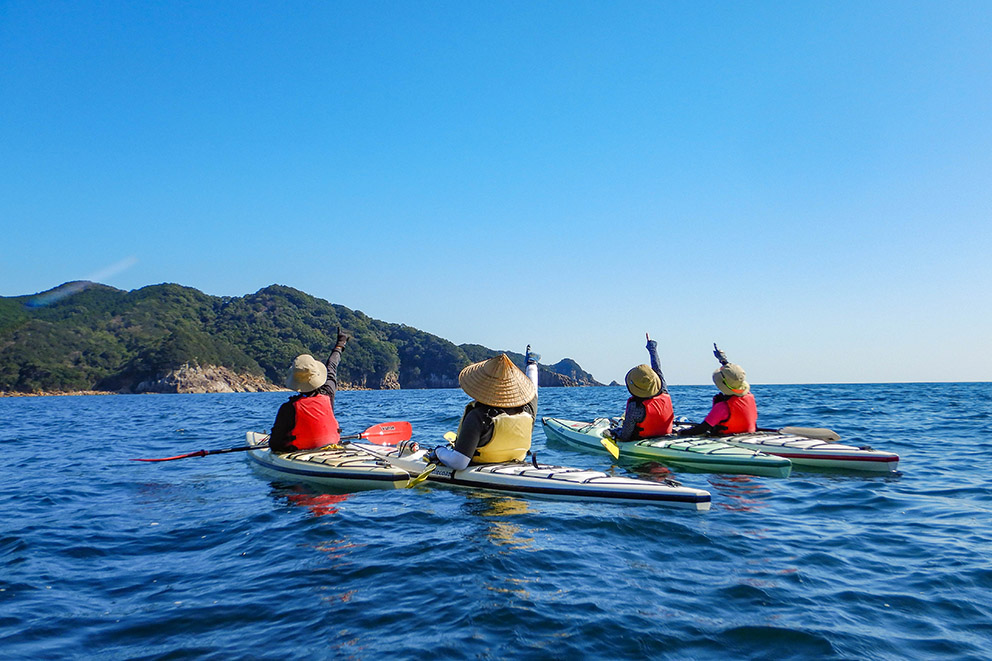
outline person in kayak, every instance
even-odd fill
[[[680,431],[679,435],[685,436],[694,435],[726,435],[757,431],[757,411],[754,397],[746,380],[746,373],[742,367],[728,361],[725,354],[714,343],[714,354],[722,365],[713,374],[713,382],[721,392],[714,396],[711,410],[702,422]]]
[[[459,385],[474,400],[466,406],[452,447],[440,446],[431,450],[427,458],[430,463],[441,463],[455,470],[465,469],[470,463],[481,464],[524,460],[531,446],[531,440],[537,409],[537,355],[531,353],[528,345],[526,359],[527,376],[519,370],[505,354],[467,366],[459,373]]]
[[[309,449],[337,443],[340,438],[340,430],[334,414],[334,403],[337,387],[337,369],[343,349],[351,337],[349,333],[338,328],[336,344],[325,363],[321,363],[308,354],[298,355],[291,365],[286,383],[287,387],[299,392],[280,406],[270,435],[269,448],[275,454]]]
[[[627,388],[631,395],[626,404],[622,425],[610,429],[608,433],[614,440],[624,442],[666,435],[672,433],[674,417],[672,403],[661,367],[657,352],[657,342],[646,333],[647,345],[651,365],[639,365],[629,370],[625,378]]]

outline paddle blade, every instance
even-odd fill
[[[410,479],[407,484],[405,488],[411,488],[424,481],[437,466],[437,464],[431,463],[427,467],[422,473],[417,476]]]
[[[615,459],[619,459],[619,449],[616,443],[604,437],[605,438],[601,438],[601,443],[613,457]]]
[[[370,427],[358,436],[363,439],[377,445],[392,446],[410,439],[412,435],[412,426],[410,422],[406,421],[395,421],[391,422],[379,423]]]
[[[825,428],[793,427],[790,426],[781,428],[780,432],[785,433],[832,442],[840,441],[840,435],[832,430]]]

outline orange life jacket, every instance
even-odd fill
[[[646,409],[645,419],[634,426],[634,433],[631,440],[636,440],[666,435],[672,433],[674,416],[671,398],[668,393],[661,393],[651,398],[640,400]]]
[[[749,393],[743,396],[731,396],[719,395],[714,398],[714,405],[720,400],[725,402],[729,410],[729,415],[727,419],[719,421],[714,425],[715,431],[721,434],[730,434],[755,432],[757,423],[757,414],[756,405],[753,394]]]
[[[340,430],[333,411],[330,398],[326,395],[319,394],[308,397],[301,397],[293,402],[295,410],[295,425],[289,435],[292,440],[291,445],[300,451],[337,443],[340,438]]]

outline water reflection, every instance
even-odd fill
[[[314,494],[297,493],[295,494],[287,494],[286,499],[291,504],[305,507],[315,516],[321,516],[337,514],[339,510],[335,505],[345,501],[350,494]]]
[[[747,475],[712,474],[709,478],[709,484],[724,498],[718,499],[713,497],[713,505],[730,511],[745,512],[754,512],[769,506],[769,500],[772,495],[772,491],[765,486],[763,478]]]
[[[317,491],[313,487],[300,483],[273,483],[270,492],[275,501],[284,501],[292,505],[306,508],[313,516],[319,517],[338,514],[339,510],[338,505],[348,499],[353,494],[327,491]]]
[[[656,462],[646,462],[636,466],[635,469],[639,476],[644,478],[663,483],[667,480],[676,478],[673,473],[668,467]]]
[[[473,513],[485,518],[488,525],[486,536],[493,544],[513,550],[533,550],[534,538],[528,535],[534,531],[504,519],[534,512],[526,501],[514,498],[481,493],[468,494]]]

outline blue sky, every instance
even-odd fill
[[[992,201],[992,4],[985,2],[724,2],[463,2],[167,3],[0,1],[0,296],[37,293],[69,280],[95,279],[124,290],[173,281],[216,295],[243,295],[278,282],[388,321],[405,323],[455,341],[520,350],[529,342],[550,362],[571,356],[601,381],[620,380],[628,368],[645,360],[644,331],[658,339],[668,380],[677,384],[709,383],[714,340],[759,383],[991,380]]]

